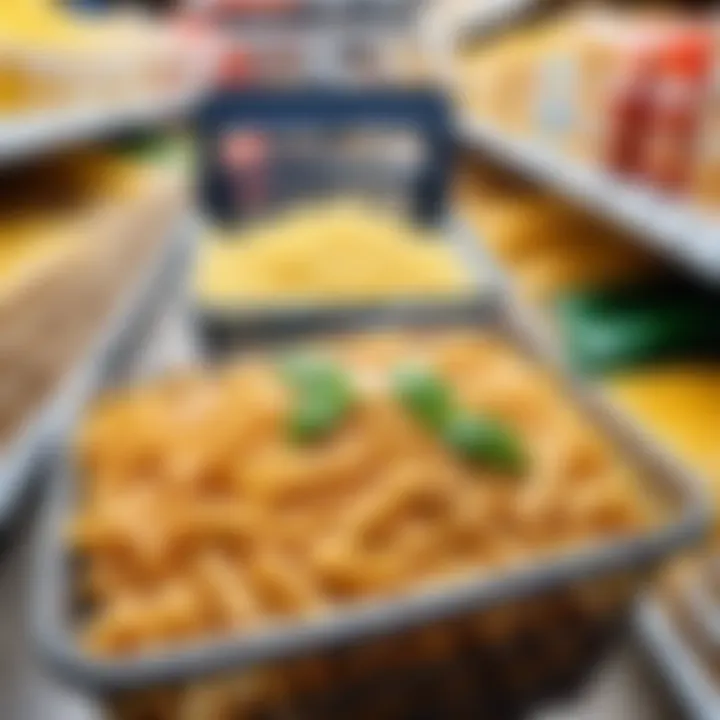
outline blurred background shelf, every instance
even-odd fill
[[[532,141],[509,136],[491,125],[465,116],[459,120],[457,132],[461,141],[467,146],[480,150],[501,164],[528,178],[538,181],[559,194],[633,233],[639,242],[677,262],[705,282],[720,283],[720,223],[680,202],[673,201],[646,188],[630,186],[609,173],[565,158],[555,150]]]
[[[202,92],[198,90],[179,94],[165,99],[146,99],[117,107],[71,108],[24,117],[0,118],[0,166],[12,165],[47,154],[64,151],[92,142],[112,139],[119,134],[147,129],[152,126],[179,120],[189,115],[201,100]]]
[[[133,234],[134,242],[125,241],[120,248],[109,247],[96,259],[85,249],[78,270],[71,266],[62,295],[55,295],[52,305],[61,307],[74,292],[79,294],[79,305],[64,326],[59,318],[54,321],[72,345],[72,357],[65,357],[69,351],[51,344],[51,332],[45,331],[46,350],[53,350],[52,362],[59,366],[43,398],[23,410],[0,454],[0,532],[7,532],[15,521],[38,474],[53,460],[67,438],[68,430],[90,394],[97,388],[121,375],[137,353],[142,352],[158,312],[180,292],[193,254],[196,226],[181,210],[180,191],[168,185],[146,207],[137,202],[122,209],[125,226],[114,230]],[[12,365],[4,357],[6,380],[20,384],[21,380],[10,374]],[[98,232],[91,240],[99,248],[111,244]],[[53,287],[53,277],[44,280],[46,287]],[[31,364],[29,346],[26,366]]]

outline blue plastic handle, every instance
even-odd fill
[[[438,223],[445,215],[452,150],[448,104],[443,96],[435,91],[420,89],[368,89],[301,88],[293,90],[251,90],[215,96],[204,103],[197,116],[197,131],[200,143],[199,160],[199,189],[203,210],[222,223],[240,220],[221,164],[218,151],[218,138],[225,132],[242,126],[255,129],[303,127],[308,128],[346,129],[355,126],[383,128],[406,128],[415,131],[425,146],[425,161],[413,186],[412,206],[416,219],[424,223]]]

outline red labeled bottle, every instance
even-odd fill
[[[624,55],[608,92],[604,154],[605,164],[608,169],[626,177],[637,177],[642,174],[644,150],[643,145],[652,122],[653,108],[653,89],[658,67],[657,45],[646,37],[635,47],[621,50]]]
[[[654,89],[652,126],[648,135],[643,164],[643,175],[649,184],[668,192],[682,192],[688,188],[696,162],[701,127],[709,99],[709,84],[713,58],[713,45],[710,33],[700,29],[685,30],[669,35],[662,50],[659,76]]]

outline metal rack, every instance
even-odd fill
[[[180,117],[191,110],[201,95],[200,91],[192,91],[159,100],[155,98],[147,99],[118,107],[72,108],[27,117],[23,116],[0,118],[0,166],[6,166],[51,153],[63,150],[86,142],[107,139],[121,132],[144,128]]]
[[[468,117],[459,120],[457,131],[461,140],[468,146],[478,148],[494,159],[549,187],[571,200],[633,232],[639,242],[677,261],[703,281],[715,283],[720,282],[720,223],[682,203],[670,201],[664,196],[649,189],[624,183],[608,173],[563,157],[555,150],[530,141],[510,136],[488,124]]]
[[[562,196],[632,233],[645,246],[672,259],[704,283],[720,284],[720,219],[707,212],[647,187],[630,183],[600,168],[571,158],[539,137],[521,137],[503,131],[500,127],[461,111],[456,116],[455,137],[463,147],[478,150],[498,163],[542,184]],[[467,38],[492,32],[499,27],[511,27],[539,5],[538,0],[515,0],[510,3],[490,3],[487,12],[476,11],[467,17],[433,27],[425,25],[422,35],[426,50],[434,59],[440,81],[449,89],[454,89],[451,57],[456,47]]]
[[[635,630],[641,644],[651,656],[681,708],[689,720],[716,720],[720,715],[720,695],[697,658],[689,648],[665,610],[655,601],[648,599],[639,607],[636,617]]]

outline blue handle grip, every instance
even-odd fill
[[[222,133],[244,125],[256,129],[306,127],[321,129],[351,129],[355,126],[408,129],[415,132],[424,144],[426,161],[413,185],[412,207],[416,219],[425,223],[439,222],[445,214],[452,149],[448,104],[440,93],[428,90],[300,88],[291,90],[252,90],[216,96],[205,102],[197,117],[197,130],[200,141],[199,166],[199,189],[204,210],[218,220],[228,222],[238,219],[228,182],[219,161],[217,143]]]

